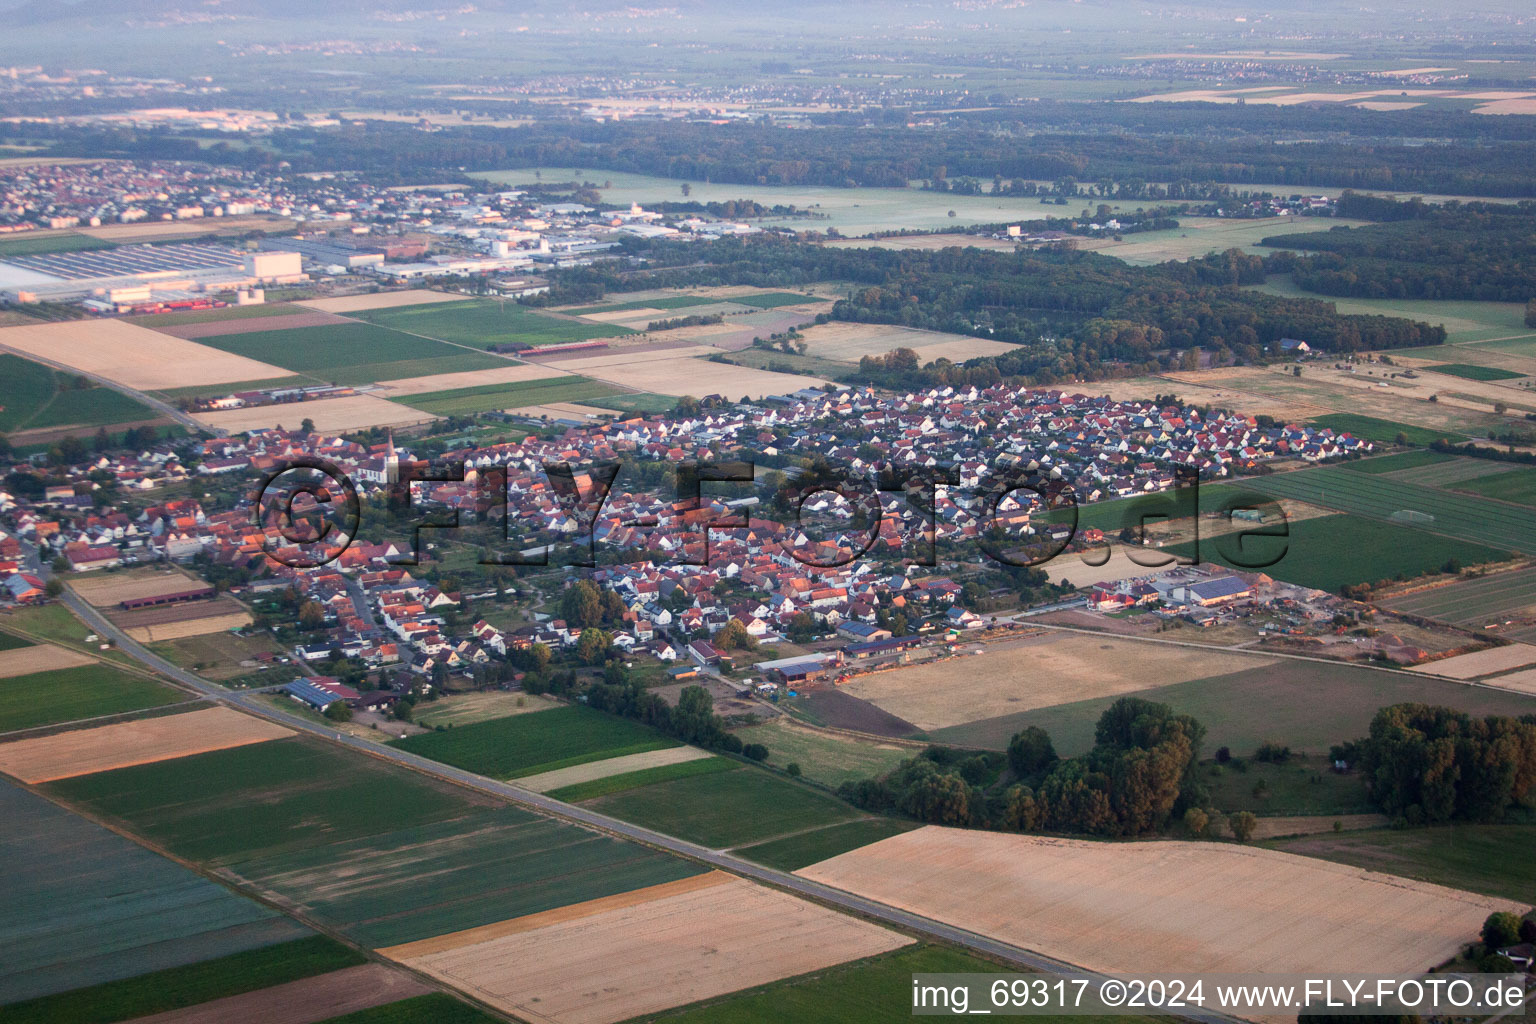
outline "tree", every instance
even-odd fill
[[[1481,940],[1491,950],[1506,948],[1519,942],[1521,921],[1520,917],[1510,912],[1494,912],[1487,917],[1481,929]]]
[[[299,609],[298,620],[301,627],[307,630],[313,630],[323,625],[325,618],[325,609],[323,605],[311,600],[306,600]]]
[[[1257,825],[1257,817],[1250,811],[1239,811],[1229,816],[1228,823],[1233,835],[1239,842],[1246,842],[1252,837]]]
[[[311,434],[315,432],[315,424],[312,418],[306,417],[301,420],[300,430],[307,434]]]
[[[1011,737],[1007,750],[1008,762],[1015,775],[1022,777],[1034,775],[1048,767],[1058,759],[1049,735],[1045,730],[1037,726],[1031,726]]]
[[[687,182],[683,182],[680,187],[681,194],[686,198],[691,194],[691,185]]]
[[[334,722],[347,722],[352,720],[352,709],[344,701],[336,700],[327,705],[324,712],[325,717]]]
[[[65,588],[62,580],[55,577],[49,579],[45,585],[44,590],[46,596],[51,599],[55,599],[62,596]]]
[[[414,717],[413,704],[403,700],[397,702],[392,710],[392,715],[396,720],[409,723],[413,721]]]
[[[560,614],[568,626],[583,627],[597,625],[602,620],[602,606],[600,594],[596,586],[587,580],[579,580],[566,589],[560,601]]]
[[[802,773],[801,766],[796,762],[791,762],[786,766],[785,770],[788,775],[795,778],[801,777]]]
[[[1202,809],[1191,807],[1184,814],[1184,825],[1191,835],[1202,838],[1205,834],[1210,822],[1210,816]]]
[[[714,635],[713,641],[716,646],[724,650],[755,650],[758,642],[748,632],[739,620],[732,619]]]
[[[749,743],[744,745],[741,752],[744,757],[754,761],[765,761],[769,755],[769,750],[765,745],[757,743]]]
[[[607,653],[612,644],[612,637],[602,630],[594,627],[588,627],[583,629],[576,646],[576,656],[585,665],[599,665],[606,659]]]

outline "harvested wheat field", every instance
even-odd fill
[[[0,744],[0,771],[34,784],[278,739],[293,735],[285,728],[221,706],[167,716],[119,723]]]
[[[1503,675],[1490,677],[1480,680],[1483,685],[1496,687],[1529,694],[1536,695],[1536,669],[1527,669]]]
[[[100,607],[115,605],[126,600],[176,593],[206,586],[204,582],[177,571],[146,568],[110,573],[71,580],[69,585],[73,591],[93,606]]]
[[[1062,704],[1262,667],[1274,663],[1266,657],[1055,631],[1040,637],[989,644],[979,655],[947,658],[858,677],[838,689],[874,704],[925,731]]]
[[[909,945],[910,938],[719,871],[379,952],[455,986],[497,1008],[527,1020],[560,1024],[607,1024],[748,988]],[[603,965],[600,985],[594,982],[593,964]]]
[[[0,651],[0,678],[9,678],[36,673],[95,664],[97,660],[77,651],[48,644],[30,646]]]
[[[467,300],[472,296],[453,293],[438,292],[425,289],[410,289],[405,291],[386,292],[311,300],[295,303],[315,310],[333,313],[368,311],[414,305]]]
[[[584,782],[647,769],[714,757],[710,752],[688,745],[615,757],[537,774],[516,779],[513,784],[522,788],[541,793]]]
[[[342,432],[377,426],[400,426],[426,422],[435,418],[412,408],[372,395],[358,395],[348,397],[203,413],[198,414],[195,418],[211,427],[233,433],[270,428],[280,424],[294,430],[302,419],[311,418],[319,432]]]
[[[1460,680],[1471,680],[1497,672],[1507,671],[1536,664],[1536,646],[1520,643],[1515,643],[1507,646],[1489,648],[1479,651],[1440,660],[1421,666],[1420,671]]]
[[[504,367],[439,374],[379,382],[377,386],[388,391],[390,398],[472,387],[477,387],[567,376],[563,371],[537,364],[509,364]]]
[[[825,359],[856,364],[865,355],[882,355],[898,348],[910,348],[926,363],[941,357],[957,362],[984,355],[990,355],[1011,347],[1000,343],[939,332],[888,325],[837,322],[812,326],[803,332],[807,347],[807,354]]]
[[[289,370],[118,320],[62,321],[0,330],[0,348],[101,377],[133,389],[150,390],[289,377]]]
[[[783,394],[828,383],[820,378],[761,370],[708,361],[697,349],[668,348],[652,351],[635,349],[594,356],[548,361],[547,365],[609,383],[641,391],[675,396],[690,395],[697,397],[718,394],[734,400],[743,396],[758,399],[768,395]]]
[[[140,643],[152,643],[203,635],[235,629],[251,624],[253,620],[248,613],[241,611],[127,627],[124,631],[129,637]]]
[[[876,843],[800,870],[802,876],[1039,952],[1091,970],[1114,973],[1297,972],[1413,974],[1445,961],[1475,937],[1489,912],[1526,910],[1516,903],[1306,857],[1237,845],[1200,842],[1111,843],[929,827]]]
[[[135,1019],[135,1024],[315,1024],[434,991],[431,987],[397,968],[376,963],[369,963]]]
[[[508,413],[531,418],[564,419],[593,419],[598,417],[614,415],[614,410],[574,403],[559,402],[536,405],[514,407],[503,410]]]

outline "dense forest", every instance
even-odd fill
[[[43,124],[30,131],[63,155],[200,159],[253,168],[287,162],[294,171],[356,169],[404,180],[443,180],[443,175],[526,166],[591,168],[659,175],[689,181],[745,184],[905,187],[915,181],[963,177],[1109,183],[1116,199],[1188,198],[1209,193],[1200,183],[1389,189],[1462,195],[1529,196],[1536,149],[1525,118],[1440,119],[1424,144],[1404,144],[1404,113],[1390,122],[1360,121],[1356,137],[1280,139],[1263,125],[1283,123],[1285,115],[1251,108],[1236,114],[1216,114],[1207,109],[1111,111],[1117,104],[1040,105],[1046,120],[1016,114],[1009,121],[957,121],[915,132],[904,119],[871,114],[858,125],[826,124],[809,129],[765,122],[714,124],[680,121],[631,123],[549,122],[516,129],[474,125],[427,131],[405,124],[374,122],[330,128],[295,127],[272,138],[273,147],[199,146],[194,139],[150,132]],[[1084,130],[1080,125],[1109,116],[1136,119],[1118,127]],[[1214,119],[1226,123],[1235,136],[1201,127]]]
[[[1454,299],[1526,302],[1536,295],[1536,200],[1512,204],[1471,202],[1436,205],[1346,194],[1339,199],[1337,216],[1377,220],[1381,223],[1264,238],[1263,246],[1301,250],[1315,255],[1270,258],[1270,270],[1291,270],[1295,282],[1304,289],[1326,295],[1379,298]]]
[[[1325,352],[1345,352],[1438,344],[1446,338],[1443,328],[1390,317],[1342,315],[1324,301],[1275,296],[1240,287],[1264,281],[1264,259],[1234,250],[1190,261],[1135,268],[1109,256],[1068,250],[1001,252],[954,248],[928,252],[865,248],[831,248],[774,235],[707,243],[661,243],[633,251],[646,269],[624,274],[613,268],[589,267],[558,274],[550,303],[587,301],[623,289],[733,284],[785,288],[832,280],[852,283],[851,296],[834,305],[832,319],[949,331],[1014,343],[1017,350],[956,365],[942,361],[922,367],[904,350],[861,362],[856,379],[895,388],[971,384],[985,386],[1006,380],[1039,385],[1199,366],[1201,349],[1214,364],[1257,363],[1276,355],[1280,338],[1298,338]]]

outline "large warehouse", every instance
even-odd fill
[[[0,260],[0,299],[10,302],[73,301],[91,298],[105,304],[140,303],[166,292],[215,292],[266,284],[281,284],[304,280],[298,251],[246,251],[212,243],[182,243],[162,245],[129,245],[114,248],[13,256]]]

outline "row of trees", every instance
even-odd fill
[[[999,755],[932,748],[882,777],[843,784],[838,793],[854,804],[871,810],[900,813],[926,822],[1019,831],[1081,832],[1109,836],[1147,835],[1165,829],[1175,814],[1200,803],[1193,770],[1205,729],[1189,716],[1175,714],[1169,706],[1135,698],[1120,698],[1103,713],[1097,725],[1093,750],[1079,758],[1058,758],[1047,733],[1035,726],[1013,736],[1005,758],[1011,783],[999,785]]]
[[[1475,718],[1449,707],[1412,703],[1384,707],[1374,716],[1368,737],[1333,749],[1333,757],[1359,765],[1372,798],[1386,813],[1413,825],[1457,820],[1486,821],[1500,819],[1511,805],[1536,806],[1536,715]]]

